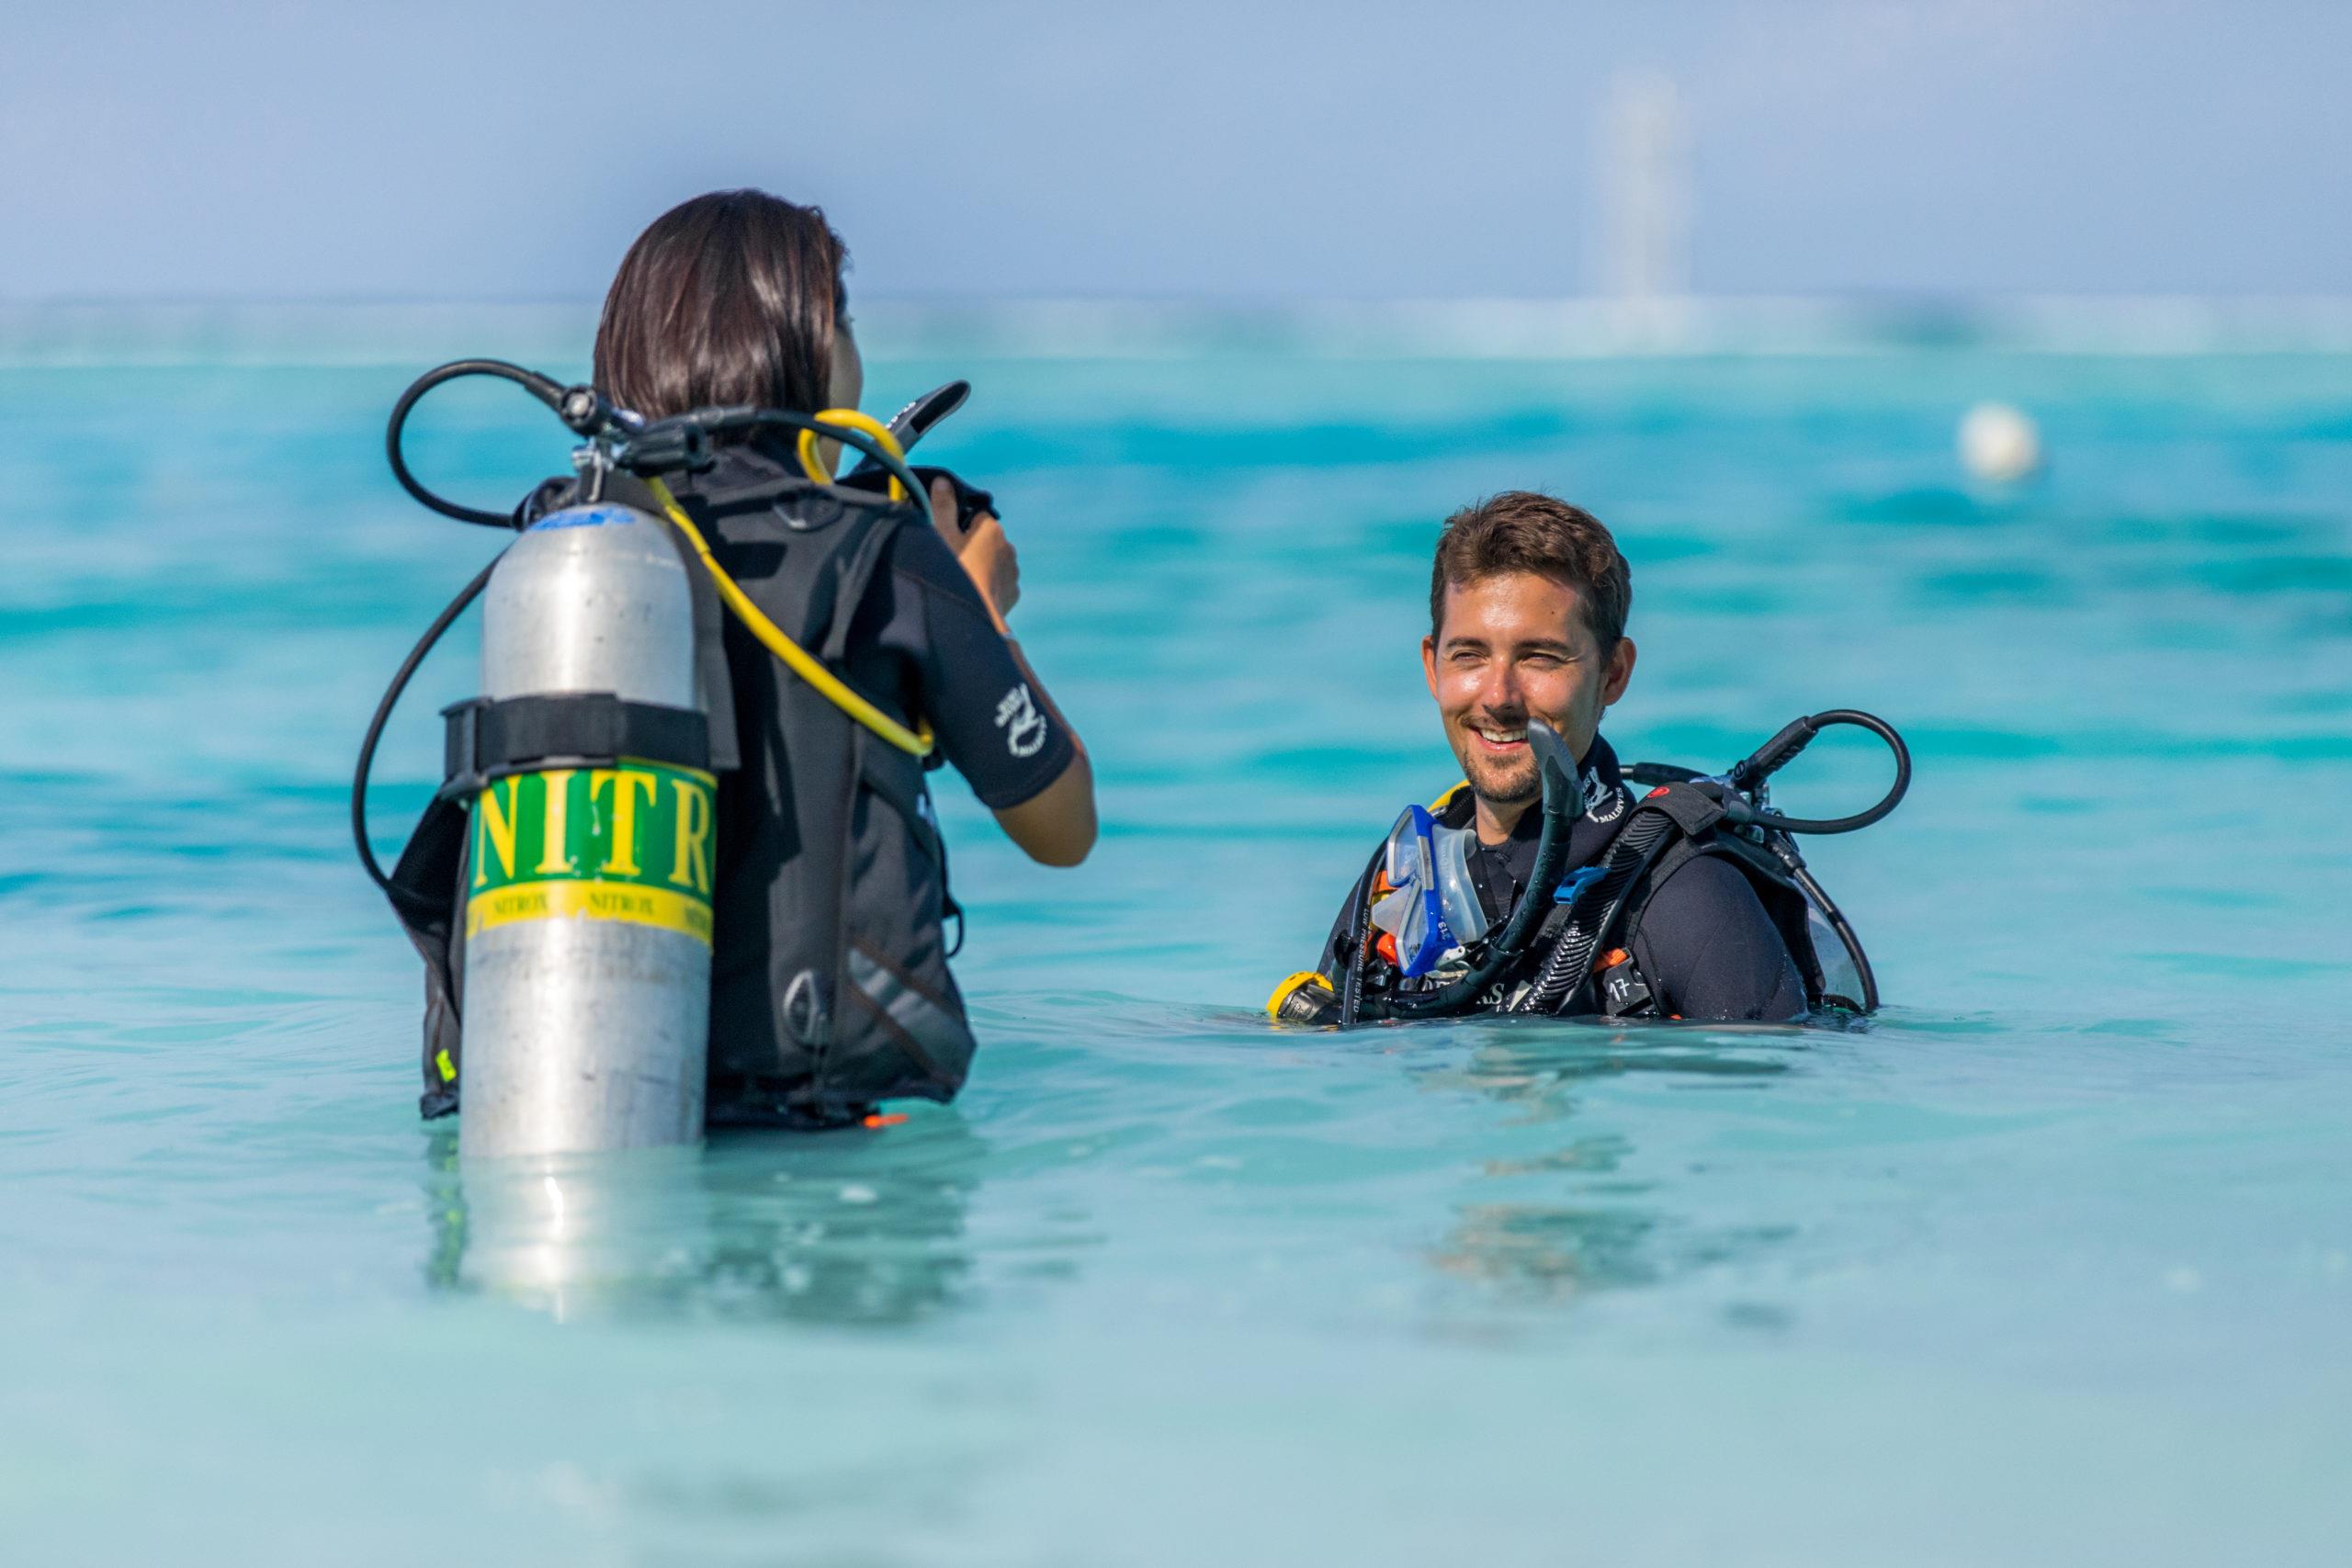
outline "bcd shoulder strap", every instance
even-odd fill
[[[1543,933],[1551,939],[1550,952],[1533,978],[1505,1007],[1509,1011],[1555,1013],[1564,1010],[1586,983],[1603,939],[1621,927],[1623,906],[1653,865],[1673,847],[1707,834],[1724,815],[1722,805],[1695,788],[1678,784],[1660,786],[1634,805],[1602,858],[1588,864],[1570,879],[1568,895],[1547,919]]]

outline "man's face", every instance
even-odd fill
[[[1589,749],[1604,709],[1622,696],[1634,664],[1634,645],[1623,638],[1603,658],[1586,619],[1581,594],[1570,586],[1533,572],[1507,572],[1447,585],[1440,630],[1423,642],[1424,669],[1451,744],[1475,793],[1486,803],[1523,807],[1541,795],[1537,769],[1525,733],[1530,717],[1541,718],[1555,729],[1580,761]]]

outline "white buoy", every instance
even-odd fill
[[[1960,423],[1957,438],[1958,452],[1966,469],[1977,480],[1994,484],[2012,484],[2031,477],[2042,465],[2042,446],[2036,424],[2025,412],[2009,404],[1987,401],[1972,407]]]

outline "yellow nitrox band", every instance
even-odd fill
[[[584,919],[620,921],[684,933],[707,944],[712,941],[713,915],[707,901],[664,889],[631,884],[572,880],[521,882],[472,897],[468,903],[467,937],[517,922],[558,919]]]
[[[493,779],[474,799],[466,927],[468,937],[518,922],[563,919],[614,920],[672,931],[710,942],[716,819],[714,778],[704,771],[625,758],[609,767],[549,769]]]

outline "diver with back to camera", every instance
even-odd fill
[[[864,371],[846,310],[843,246],[818,211],[748,189],[698,197],[662,215],[630,247],[604,304],[592,386],[568,388],[500,361],[460,361],[423,377],[396,406],[388,440],[396,477],[435,511],[521,533],[427,632],[386,694],[363,749],[353,808],[360,852],[427,963],[424,1114],[447,1115],[466,1098],[461,1153],[537,1153],[692,1139],[708,1124],[845,1125],[893,1097],[952,1098],[976,1048],[947,961],[954,904],[926,774],[952,761],[1012,840],[1036,862],[1076,865],[1097,834],[1088,754],[1006,628],[1020,575],[990,497],[941,468],[909,467],[903,450],[964,399],[960,381],[921,398],[888,426],[856,412]],[[471,374],[523,385],[584,438],[572,476],[541,484],[509,517],[454,504],[413,479],[401,449],[407,413],[433,386]],[[363,822],[366,778],[382,724],[425,650],[484,585],[484,698],[449,709],[448,779],[390,874],[376,864]],[[863,454],[855,472],[832,478],[841,446]],[[649,637],[646,656],[615,662],[613,650]]]
[[[1460,511],[1445,523],[1433,564],[1422,666],[1464,781],[1427,807],[1408,807],[1350,893],[1314,969],[1289,976],[1268,1001],[1277,1021],[1340,1025],[1486,1012],[1786,1022],[1823,1009],[1866,1013],[1877,1005],[1874,978],[1851,928],[1806,868],[1792,834],[1851,831],[1883,818],[1908,787],[1909,759],[1899,735],[1872,716],[1838,709],[1795,721],[1721,777],[1660,763],[1623,766],[1599,730],[1603,713],[1625,693],[1637,651],[1623,631],[1631,600],[1630,570],[1609,531],[1587,512],[1545,495],[1512,491]],[[1869,811],[1827,822],[1790,818],[1771,809],[1765,781],[1826,727],[1854,724],[1882,737],[1897,760],[1894,786]]]

